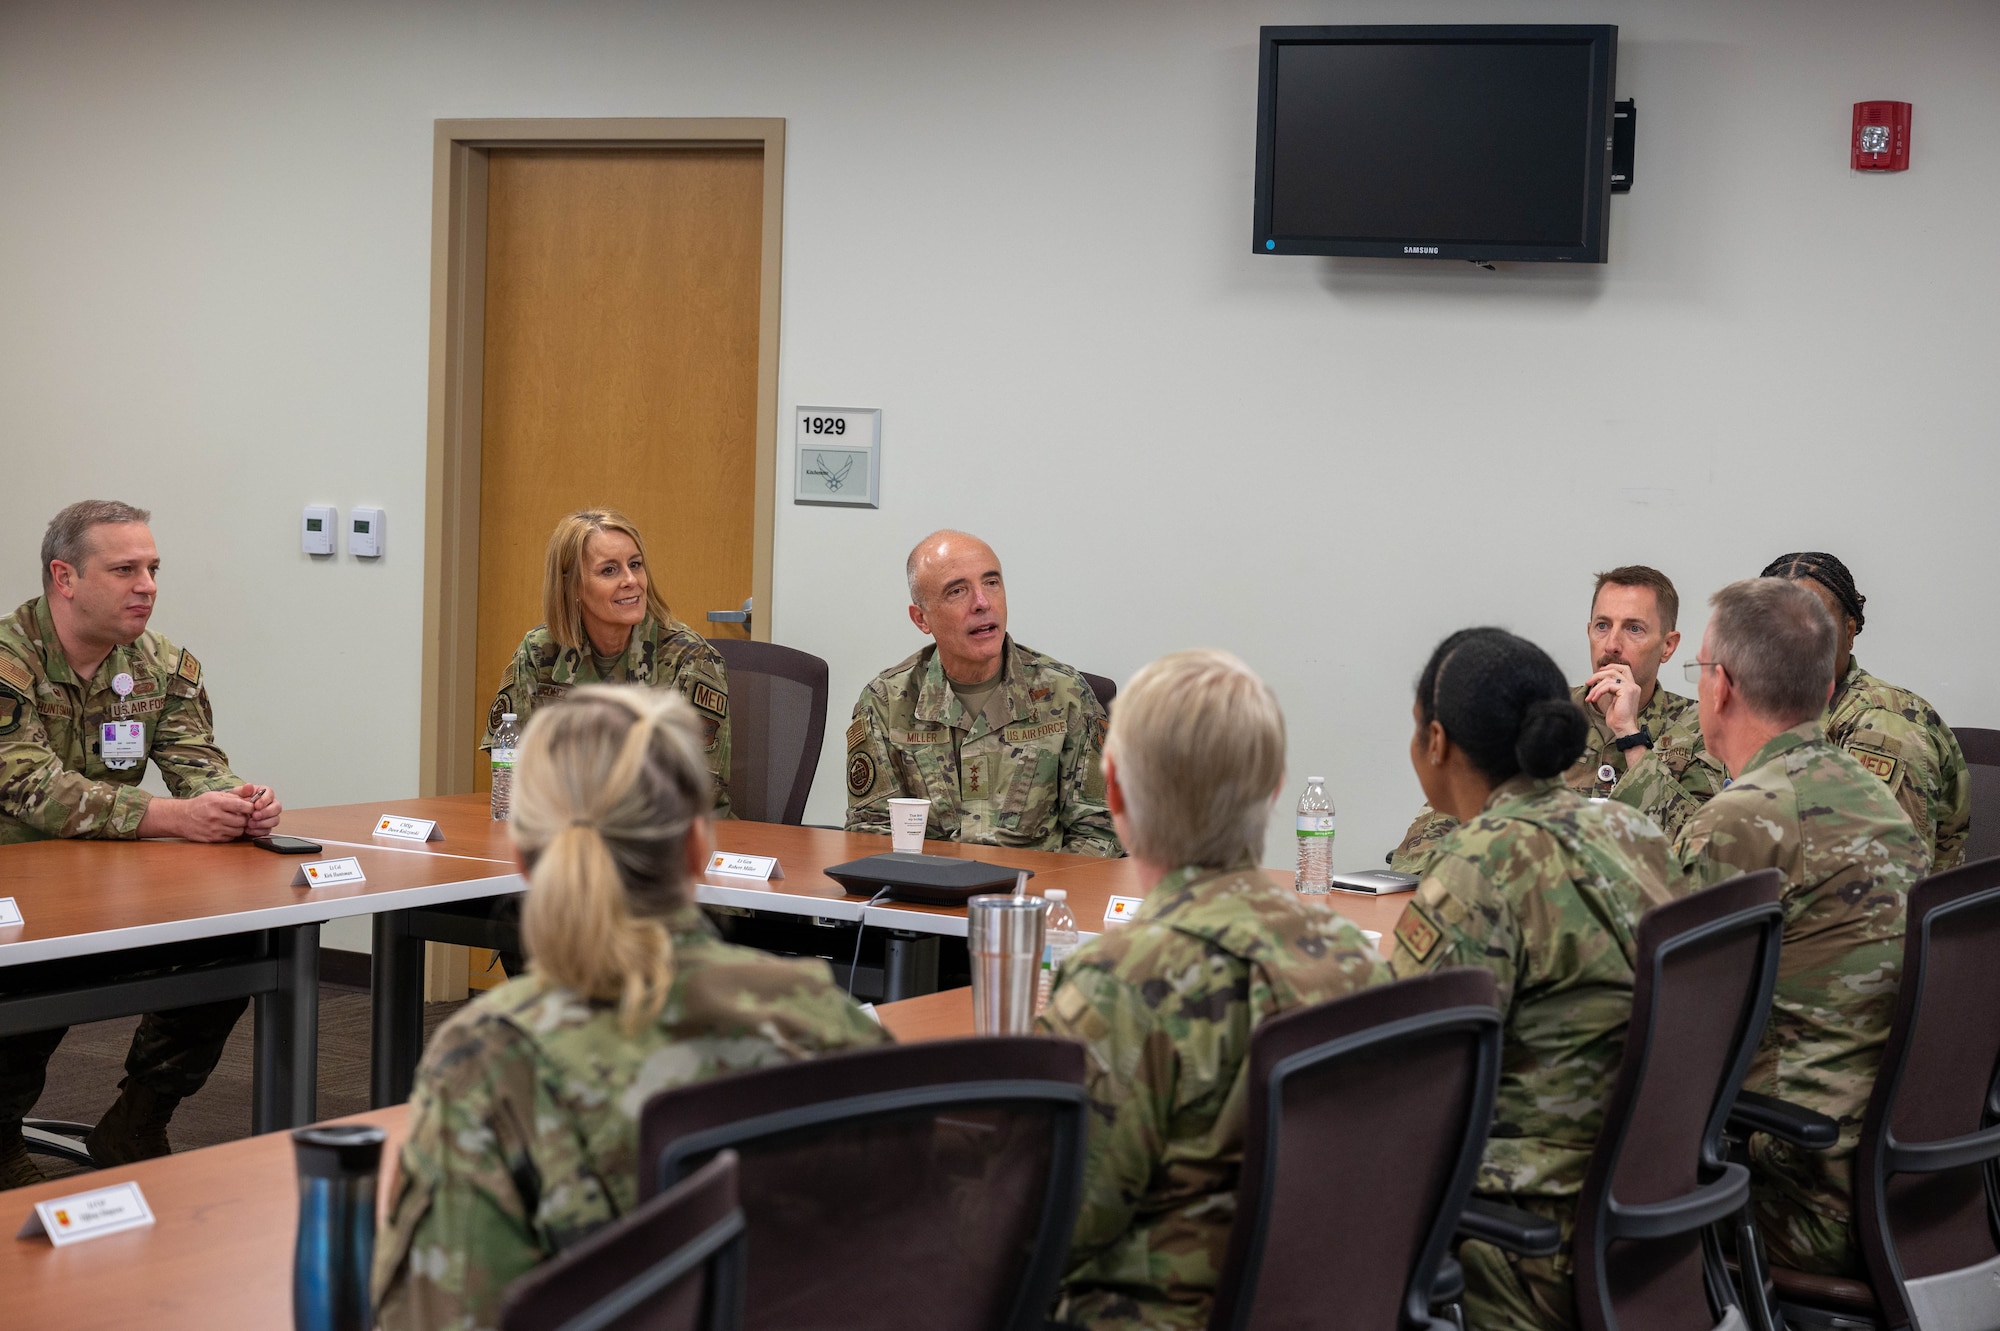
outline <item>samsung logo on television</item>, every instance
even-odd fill
[[[1405,254],[1439,254],[1439,248],[1435,246],[1406,246],[1402,247]]]

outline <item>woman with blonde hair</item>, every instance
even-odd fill
[[[574,687],[595,682],[629,682],[676,690],[688,699],[702,723],[702,750],[714,782],[714,807],[718,816],[729,817],[730,738],[726,670],[718,651],[694,630],[674,617],[656,584],[651,583],[642,537],[630,519],[613,509],[585,509],[562,517],[551,535],[545,561],[542,601],[544,621],[528,632],[504,672],[481,747],[489,750],[504,714],[512,713],[523,728],[539,705],[566,696]]]
[[[635,1206],[638,1116],[648,1097],[671,1087],[888,1039],[816,960],[788,959],[723,943],[692,899],[691,886],[711,847],[700,719],[676,693],[593,685],[532,718],[518,756],[510,831],[529,887],[522,916],[530,970],[474,1001],[439,1028],[419,1069],[390,1209],[376,1249],[375,1301],[382,1328],[491,1326],[508,1282]]]

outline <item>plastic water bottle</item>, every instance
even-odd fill
[[[1334,808],[1324,789],[1324,777],[1311,776],[1297,806],[1296,817],[1297,852],[1296,889],[1305,894],[1327,894],[1330,889],[1334,827]]]
[[[1058,970],[1081,943],[1077,922],[1066,901],[1066,890],[1049,888],[1042,893],[1047,904],[1044,935],[1045,947],[1037,1010],[1046,1007]]]
[[[494,743],[490,752],[491,764],[491,817],[495,820],[507,820],[510,814],[512,777],[519,737],[516,713],[505,713],[499,726],[494,733]]]
[[[299,1186],[299,1208],[294,1263],[294,1331],[365,1331],[374,1326],[370,1296],[377,1176],[385,1135],[381,1128],[360,1124],[334,1124],[298,1129],[292,1133]]]

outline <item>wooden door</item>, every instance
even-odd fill
[[[742,626],[707,623],[706,611],[737,608],[752,593],[764,166],[761,148],[636,148],[493,149],[488,161],[475,701],[479,734],[502,671],[524,634],[542,620],[541,584],[547,540],[558,517],[577,508],[608,505],[627,513],[644,534],[653,577],[676,616],[706,636],[749,636]],[[484,762],[475,766],[479,790],[490,784]]]

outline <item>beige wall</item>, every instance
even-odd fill
[[[1989,259],[2000,191],[2000,9],[1988,4],[1698,3],[1517,4],[1509,19],[1622,23],[1620,90],[1642,106],[1636,192],[1613,201],[1613,263],[1594,270],[1259,258],[1248,252],[1258,23],[1491,18],[1489,6],[1465,3],[611,4],[13,4],[0,16],[0,602],[34,594],[34,546],[46,515],[69,498],[103,493],[154,506],[166,567],[157,627],[201,654],[231,755],[294,804],[396,797],[416,789],[432,120],[466,116],[759,115],[789,120],[780,435],[799,401],[884,408],[883,507],[876,514],[779,505],[774,631],[832,662],[835,744],[864,679],[920,644],[902,615],[901,557],[915,536],[944,523],[985,533],[1006,558],[1018,637],[1114,677],[1173,647],[1226,644],[1269,675],[1289,712],[1296,774],[1325,769],[1340,811],[1342,863],[1377,862],[1420,797],[1404,757],[1410,682],[1436,638],[1470,621],[1499,621],[1539,639],[1578,673],[1590,572],[1618,561],[1655,561],[1680,581],[1697,636],[1706,592],[1793,547],[1843,553],[1872,599],[1861,659],[1966,724],[2000,724],[1983,672],[2000,639],[1975,590],[1995,564],[1994,370],[2000,271]],[[1912,99],[1915,169],[1900,177],[1856,177],[1844,165],[1850,102]],[[295,550],[299,506],[387,506],[389,557],[313,564]],[[809,816],[839,818],[839,754],[830,750]]]

